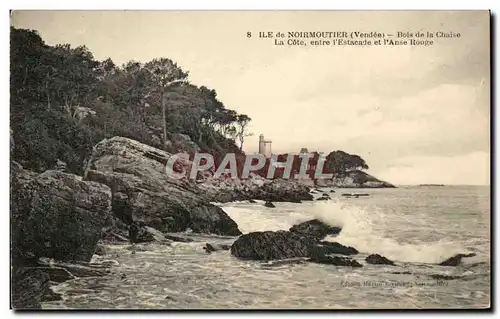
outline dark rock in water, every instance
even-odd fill
[[[110,187],[113,195],[112,208],[114,215],[128,225],[136,222],[163,232],[182,232],[189,228],[198,233],[210,233],[224,235],[236,236],[241,234],[236,223],[219,207],[209,203],[211,200],[206,191],[200,188],[197,183],[187,178],[175,179],[165,173],[165,165],[172,154],[152,147],[127,138],[119,137],[115,137],[101,141],[95,146],[86,167],[84,179],[101,183]]]
[[[179,236],[168,234],[164,234],[165,238],[166,238],[173,241],[178,242],[193,242],[194,240],[190,238],[186,237]]]
[[[328,196],[323,196],[318,198],[317,197],[316,201],[322,201],[328,200],[332,199]]]
[[[450,280],[459,279],[463,277],[464,276],[454,276],[438,274],[431,274],[430,277],[437,280]]]
[[[318,239],[321,239],[328,235],[336,235],[341,232],[341,228],[337,227],[333,227],[326,224],[317,219],[312,220],[308,221],[292,226],[290,229],[291,232],[299,233],[300,234],[312,236]]]
[[[390,272],[393,274],[411,274],[411,272],[407,271],[403,271],[405,272]]]
[[[252,203],[257,203],[255,200],[251,199],[247,202]]]
[[[41,305],[40,303],[44,294],[49,290],[49,276],[41,270],[20,268],[13,271],[11,281],[11,301],[13,309],[17,310],[28,309],[41,309]]]
[[[328,254],[336,254],[349,255],[358,254],[358,251],[354,248],[349,246],[345,246],[336,242],[332,242],[322,241],[320,246],[317,246],[317,254],[323,255]]]
[[[283,231],[266,231],[264,232],[254,232],[240,236],[231,247],[231,254],[236,257],[244,259],[263,260],[284,259],[298,257],[307,257],[311,256],[313,248],[317,241],[311,237],[302,235],[298,233]]]
[[[361,196],[369,196],[369,194],[363,193],[358,194],[354,193],[344,193],[340,196],[349,197],[353,197],[357,198]]]
[[[94,182],[83,181],[78,176],[57,171],[48,171],[38,174],[19,169],[11,172],[11,234],[12,264],[24,264],[26,258],[48,257],[64,261],[89,261],[94,253],[96,245],[101,236],[101,232],[110,214],[111,208],[111,191],[108,186]]]
[[[151,227],[145,226],[139,226],[134,223],[130,227],[130,239],[131,243],[139,243],[154,242],[164,244],[170,244],[171,241],[166,238],[164,234],[157,230]]]
[[[315,257],[308,259],[308,261],[323,264],[327,264],[339,266],[341,266],[362,267],[362,266],[358,261],[354,260],[348,258],[331,256],[317,256],[319,257]]]
[[[231,246],[230,245],[220,244],[214,244],[206,243],[205,247],[203,247],[205,251],[209,253],[222,250],[230,250],[231,248]]]
[[[465,258],[469,257],[473,257],[477,254],[473,253],[469,253],[471,254],[458,254],[446,260],[439,264],[439,265],[444,266],[457,266],[461,263],[461,259],[465,257]]]
[[[213,247],[211,247],[207,245],[208,246],[204,246],[203,249],[208,253],[210,253],[215,251],[217,251],[211,248]]]
[[[330,190],[330,193],[335,193],[335,190],[331,189],[333,190]]]
[[[266,201],[264,205],[266,207],[270,208],[274,208],[276,207],[272,202],[268,201]]]
[[[344,246],[338,243],[326,242],[327,241],[319,242],[318,237],[305,233],[290,231],[267,231],[263,232],[254,232],[240,236],[231,247],[231,254],[242,259],[264,260],[268,261],[271,260],[310,257],[314,262],[315,260],[341,264],[353,265],[357,267],[358,262],[344,262],[344,259],[334,259],[331,261],[327,255],[332,254],[341,254],[348,255],[357,254],[358,252],[355,248]],[[207,247],[204,249],[208,252],[213,249]]]
[[[366,257],[365,261],[370,264],[382,264],[391,265],[395,266],[394,262],[390,260],[385,257],[378,254],[372,254],[367,257]]]

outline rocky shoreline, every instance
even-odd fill
[[[167,245],[174,241],[190,241],[170,233],[191,231],[195,233],[213,234],[234,237],[235,241],[231,246],[217,247],[208,243],[205,250],[209,253],[219,250],[230,250],[233,256],[240,259],[263,260],[277,260],[301,257],[313,262],[341,266],[363,267],[357,261],[336,255],[350,256],[359,253],[355,248],[343,246],[339,243],[324,241],[325,236],[337,235],[342,228],[329,226],[318,220],[312,220],[291,227],[289,231],[241,233],[236,223],[220,207],[210,202],[229,202],[239,200],[285,201],[298,203],[313,199],[310,187],[291,180],[265,180],[254,175],[250,179],[241,181],[213,179],[209,176],[200,182],[187,179],[173,180],[164,173],[165,164],[172,154],[126,138],[117,137],[104,140],[96,145],[86,165],[83,177],[57,170],[50,170],[38,173],[23,169],[17,162],[11,162],[10,184],[11,224],[12,308],[17,309],[39,309],[41,302],[60,298],[49,289],[50,285],[79,277],[104,275],[110,270],[90,263],[92,256],[106,254],[103,244],[126,242],[136,243],[153,242]],[[367,263],[384,264],[393,263],[382,256],[367,257]],[[461,258],[470,255],[460,255],[452,260],[443,262],[443,266],[459,265]],[[322,195],[325,200],[329,199],[328,193]]]

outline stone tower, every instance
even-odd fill
[[[265,140],[264,136],[265,135],[261,134],[259,136],[259,154],[261,154],[267,157],[266,150],[266,145],[269,144],[269,154],[271,154],[271,147],[272,141],[270,140]]]

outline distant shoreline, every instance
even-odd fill
[[[420,184],[417,186],[424,187],[443,187],[446,185],[442,184]]]

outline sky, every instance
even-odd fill
[[[263,133],[272,143],[272,153],[298,152],[301,148],[328,153],[333,150],[342,150],[360,155],[370,165],[369,174],[395,184],[416,184],[429,183],[475,185],[489,185],[490,173],[490,54],[489,11],[409,11],[405,12],[355,11],[272,11],[247,12],[225,11],[184,12],[152,11],[13,11],[10,23],[16,27],[38,30],[47,44],[69,43],[73,46],[86,45],[100,61],[110,56],[117,65],[132,60],[144,62],[160,57],[169,57],[190,73],[189,79],[193,84],[206,86],[217,91],[219,99],[228,107],[253,118],[248,130],[255,135],[246,138],[244,148],[248,154],[258,151],[258,136]],[[326,46],[322,47],[276,46],[273,39],[258,37],[259,32],[274,32],[305,31],[373,31],[394,34],[398,32],[446,32],[461,33],[459,38],[433,38],[434,46],[383,46]]]

